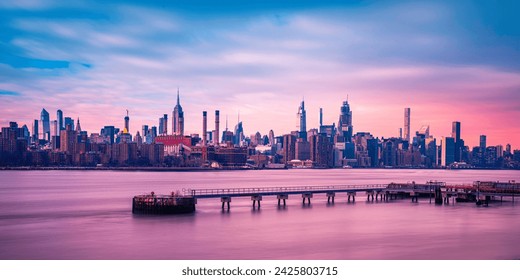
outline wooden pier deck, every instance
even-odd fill
[[[301,195],[302,203],[310,205],[314,195],[326,194],[327,203],[335,203],[336,194],[346,194],[347,202],[355,202],[357,193],[361,192],[366,194],[367,201],[387,201],[402,198],[411,198],[411,202],[418,202],[420,197],[428,197],[431,204],[433,200],[437,204],[449,204],[450,200],[460,202],[474,202],[478,205],[488,205],[490,201],[500,198],[501,202],[504,197],[511,197],[514,204],[515,198],[520,196],[520,184],[514,181],[504,182],[484,182],[476,181],[471,184],[449,184],[437,181],[430,181],[423,184],[413,182],[401,183],[353,185],[298,186],[276,187],[230,188],[183,189],[182,195],[172,193],[171,197],[153,194],[135,196],[133,200],[133,213],[154,213],[158,214],[167,213],[193,212],[198,199],[220,198],[223,210],[226,205],[229,210],[232,198],[250,197],[254,208],[259,207],[264,196],[275,196],[278,201],[278,206],[285,205],[290,196]]]
[[[451,199],[453,200],[475,202],[479,205],[483,203],[487,205],[489,201],[495,198],[512,197],[514,203],[515,196],[520,196],[520,184],[513,181],[507,182],[483,182],[477,181],[470,184],[447,184],[444,182],[434,181],[430,181],[423,184],[413,182],[401,183],[379,184],[351,185],[305,186],[275,187],[241,188],[187,189],[183,194],[197,199],[214,198],[221,198],[222,208],[226,205],[229,209],[232,197],[250,197],[253,202],[253,207],[260,207],[260,202],[263,196],[277,196],[279,206],[283,202],[284,206],[290,195],[301,195],[303,204],[308,203],[309,205],[314,194],[326,194],[328,203],[334,203],[336,193],[346,193],[348,202],[355,201],[356,193],[363,192],[367,195],[367,200],[388,200],[406,197],[411,198],[412,202],[418,202],[419,197],[429,197],[431,203],[433,198],[437,204],[449,204]]]

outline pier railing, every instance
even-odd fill
[[[389,184],[369,184],[367,185],[340,185],[318,186],[299,186],[277,187],[267,187],[245,188],[233,188],[211,189],[187,189],[183,190],[183,194],[198,197],[202,196],[206,197],[231,195],[234,196],[244,196],[256,194],[275,194],[298,193],[315,193],[338,192],[373,190],[382,190],[387,188]]]

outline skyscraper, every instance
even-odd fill
[[[70,126],[70,129],[73,130],[74,130],[74,121],[73,119],[69,117],[65,117],[64,120],[64,130],[67,129],[67,126]]]
[[[64,128],[63,112],[61,110],[57,110],[57,117],[58,127],[58,131],[63,130],[65,127]]]
[[[50,117],[48,112],[44,109],[42,109],[41,114],[41,118],[40,118],[42,129],[42,139],[45,139],[46,141],[50,141]]]
[[[269,132],[268,139],[269,137],[269,144],[272,146],[274,146],[275,142],[275,138],[274,131],[271,129]]]
[[[38,120],[34,120],[33,127],[32,132],[33,130],[33,136],[32,134],[33,142],[37,144],[38,144],[39,140],[39,122]]]
[[[177,103],[173,111],[172,126],[174,136],[175,135],[184,135],[184,123],[183,110],[180,104],[180,98],[179,91],[178,89],[177,96]]]
[[[483,150],[485,150],[487,146],[486,139],[487,138],[486,135],[480,135],[480,148]]]
[[[104,126],[104,127],[101,131],[101,135],[104,136],[104,137],[108,143],[113,144],[115,141],[114,134],[115,136],[115,127],[113,126]]]
[[[454,138],[455,142],[459,141],[461,138],[461,123],[457,121],[454,121],[452,124],[452,130],[451,137]]]
[[[410,142],[410,125],[411,109],[409,108],[405,108],[404,111],[404,140]]]
[[[454,157],[455,153],[455,143],[454,138],[450,137],[443,137],[441,145],[441,166],[446,167],[453,163],[455,161]]]
[[[164,114],[162,120],[163,121],[162,126],[163,129],[161,134],[166,135],[168,134],[168,114]]]
[[[344,137],[345,142],[351,142],[353,133],[352,118],[352,112],[349,105],[348,100],[344,101],[342,106],[340,109],[340,115],[338,125],[338,133],[339,135]]]
[[[163,117],[159,118],[159,120],[158,131],[159,135],[164,135],[164,117]]]
[[[149,129],[148,125],[142,125],[142,135],[144,138],[148,135]]]
[[[451,137],[454,138],[454,145],[455,143],[454,150],[454,158],[455,162],[460,162],[462,158],[462,149],[464,145],[462,144],[464,143],[462,139],[461,138],[461,123],[455,120],[452,124],[452,130]]]
[[[53,121],[52,122],[52,136],[59,136],[59,132],[60,130],[58,128],[58,122],[59,121],[55,120]]]
[[[304,141],[307,141],[306,119],[306,111],[304,105],[304,100],[302,100],[301,104],[298,109],[298,113],[297,114],[299,122],[299,138],[304,139]]]
[[[129,113],[127,109],[127,114],[124,119],[125,123],[125,127],[123,133],[130,133],[129,126]]]
[[[235,127],[234,136],[235,137],[234,141],[234,145],[236,145],[240,146],[242,142],[244,139],[243,125],[241,121],[239,121]]]

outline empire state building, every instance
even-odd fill
[[[177,96],[177,103],[175,107],[174,106],[172,121],[173,131],[173,135],[184,135],[184,117],[183,110],[180,104],[179,90],[178,89]]]

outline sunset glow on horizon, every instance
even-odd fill
[[[376,137],[396,137],[403,126],[404,107],[411,107],[411,129],[413,134],[423,125],[429,125],[431,134],[438,139],[450,135],[452,121],[461,121],[462,137],[470,147],[478,145],[479,135],[487,135],[489,145],[512,145],[512,149],[520,149],[520,19],[514,14],[520,7],[516,2],[460,1],[406,2],[385,4],[362,1],[346,4],[341,1],[299,1],[297,6],[275,2],[242,4],[235,0],[218,4],[208,1],[190,1],[171,4],[166,1],[114,1],[109,4],[99,1],[23,0],[0,4],[1,29],[0,42],[0,126],[7,126],[11,120],[30,127],[44,107],[54,121],[58,109],[75,120],[79,117],[82,128],[90,133],[97,132],[106,125],[122,126],[128,108],[130,115],[130,133],[135,134],[143,125],[158,126],[158,119],[165,114],[171,116],[179,87],[187,134],[202,132],[202,111],[207,111],[211,130],[215,110],[220,110],[221,129],[225,128],[227,115],[230,130],[234,129],[239,114],[247,136],[259,132],[264,136],[272,128],[277,136],[296,130],[298,105],[304,98],[307,111],[307,129],[319,127],[319,107],[324,111],[324,124],[337,123],[342,102],[348,98],[353,114],[354,132],[369,132]]]

